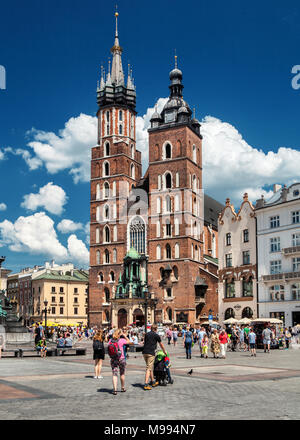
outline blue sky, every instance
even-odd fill
[[[256,1],[248,2],[226,1],[151,1],[120,0],[118,4],[120,41],[123,48],[123,66],[127,75],[127,63],[131,62],[137,91],[137,109],[144,135],[150,110],[157,100],[168,96],[168,74],[173,65],[175,47],[178,55],[178,65],[183,72],[184,96],[191,107],[196,107],[196,116],[201,121],[204,117],[203,132],[209,138],[204,149],[204,164],[210,172],[204,175],[204,188],[211,195],[223,202],[228,195],[237,204],[245,189],[255,198],[264,190],[268,195],[272,183],[291,183],[300,179],[295,163],[299,157],[300,145],[299,135],[300,91],[291,88],[292,66],[300,64],[299,48],[300,44],[300,7],[298,1]],[[89,219],[89,184],[82,169],[87,170],[88,149],[81,146],[93,139],[93,134],[76,143],[73,138],[75,125],[81,131],[92,129],[97,108],[95,91],[102,61],[106,69],[114,34],[114,15],[115,1],[35,0],[5,2],[0,0],[0,64],[5,67],[7,75],[7,90],[0,90],[0,172],[1,178],[0,209],[0,253],[7,256],[6,266],[15,270],[51,259],[51,247],[42,243],[40,249],[23,240],[23,228],[27,218],[41,212],[55,222],[43,231],[57,233],[57,259],[73,256],[80,266],[86,260],[86,254],[79,240],[87,246],[85,226]],[[76,163],[62,166],[44,158],[28,144],[36,141],[40,131],[47,133],[42,142],[52,144],[50,133],[58,135],[70,118],[75,118],[64,139],[71,133],[71,143],[63,160],[67,160],[73,145],[79,157]],[[48,212],[47,205],[22,204],[25,195],[36,194],[51,181],[59,193],[58,199],[61,209],[59,213]],[[68,239],[73,232],[61,233],[57,226],[64,218],[83,225],[75,231],[74,252],[68,248]],[[216,157],[220,158],[224,172],[220,182],[220,175]],[[147,161],[147,145],[143,143],[144,169]],[[80,169],[77,181],[70,172],[75,168]],[[20,216],[26,217],[18,230],[16,223]],[[233,163],[237,172],[228,173]],[[243,178],[245,168],[248,179],[246,184]],[[87,115],[91,118],[80,119],[80,114]],[[38,221],[30,226],[37,228]]]

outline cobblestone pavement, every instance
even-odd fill
[[[154,419],[167,420],[190,419],[300,419],[300,349],[274,350],[269,354],[259,350],[256,358],[250,357],[249,352],[227,352],[227,359],[200,359],[198,347],[194,347],[191,361],[187,360],[181,342],[177,347],[167,346],[170,353],[174,384],[145,391],[142,386],[144,378],[144,361],[140,353],[130,353],[127,365],[126,380],[127,392],[112,396],[111,372],[107,356],[102,370],[103,380],[94,379],[91,343],[87,342],[87,356],[74,356],[68,355],[43,359],[24,355],[24,359],[6,358],[0,359],[0,420],[40,419],[57,420],[75,419],[79,420],[92,419],[110,420],[117,419],[144,420]],[[186,373],[193,368],[192,376]]]

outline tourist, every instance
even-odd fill
[[[72,337],[71,339],[70,333],[66,333],[65,343],[65,347],[68,348],[72,348],[73,342]]]
[[[146,365],[145,382],[144,386],[144,390],[150,390],[160,384],[158,381],[154,381],[153,369],[155,357],[155,353],[157,342],[167,357],[167,353],[162,342],[160,337],[157,333],[157,325],[153,324],[151,327],[151,331],[146,333],[144,338],[144,342],[143,355]],[[149,385],[149,383],[149,377],[151,381]]]
[[[211,352],[213,353],[213,357],[216,358],[220,357],[219,356],[220,350],[220,345],[218,333],[217,329],[214,329],[212,334],[211,337]]]
[[[250,330],[249,325],[246,325],[244,328],[244,336],[245,346],[244,351],[249,351],[249,342],[248,337]]]
[[[204,327],[201,327],[199,332],[198,334],[198,338],[200,353],[201,357],[203,357],[202,342],[202,340],[205,335],[207,335]]]
[[[271,339],[272,332],[269,327],[269,323],[265,329],[264,329],[262,333],[264,347],[264,351],[266,354],[266,350],[269,354],[270,353],[270,349]]]
[[[242,326],[238,328],[239,342],[239,350],[240,350],[244,349],[245,352],[245,347],[244,331],[244,327]]]
[[[191,351],[193,339],[193,333],[189,330],[185,333],[184,337],[184,341],[183,344],[186,350],[186,359],[191,359]]]
[[[133,342],[134,345],[138,345],[139,343],[138,338],[136,333],[132,332],[131,333],[130,338],[129,338],[131,342]]]
[[[285,339],[286,349],[290,348],[289,347],[290,341],[292,336],[289,329],[287,328],[285,328],[284,335]]]
[[[256,357],[256,335],[253,329],[252,328],[249,332],[249,343],[251,355],[252,356]]]
[[[126,392],[125,385],[125,375],[126,363],[124,351],[124,345],[128,344],[129,345],[134,345],[128,338],[126,333],[125,335],[121,329],[114,330],[114,332],[109,342],[108,347],[108,352],[111,359],[112,376],[113,388],[113,395],[117,395],[118,374],[118,370],[119,370],[121,385],[121,392]]]
[[[208,350],[209,340],[207,334],[205,333],[201,339],[200,347],[201,351],[201,357],[208,358]]]
[[[231,339],[232,343],[231,350],[234,352],[236,350],[236,346],[238,341],[238,333],[235,325],[233,325],[231,332]]]
[[[63,348],[65,345],[65,340],[62,333],[61,333],[57,339],[56,344],[57,344],[57,348]]]
[[[168,345],[172,344],[171,343],[172,336],[172,332],[169,328],[165,331],[167,332],[165,333],[168,340]]]
[[[226,357],[227,348],[228,340],[228,336],[225,329],[222,329],[221,333],[220,331],[219,339],[221,351],[221,356],[224,360]]]
[[[178,336],[178,332],[176,328],[177,327],[174,327],[172,333],[173,343],[175,348],[177,342]]]
[[[105,342],[103,331],[99,330],[100,331],[97,331],[93,339],[93,359],[95,362],[95,374],[94,378],[97,379],[102,379],[101,373],[102,367],[102,363],[105,358],[104,340]]]

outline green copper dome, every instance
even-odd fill
[[[141,257],[139,253],[137,252],[135,248],[130,248],[130,249],[127,253],[125,257],[126,258],[136,259],[140,259]]]

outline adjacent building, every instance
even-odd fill
[[[151,118],[151,126],[149,130],[149,167],[142,177],[141,152],[136,149],[136,92],[130,69],[126,83],[124,77],[117,26],[112,50],[112,67],[106,77],[102,74],[97,93],[98,109],[98,144],[92,148],[91,173],[90,231],[90,267],[89,320],[91,324],[100,326],[113,325],[123,326],[135,321],[142,325],[145,320],[145,301],[148,306],[147,320],[165,323],[194,323],[202,321],[211,314],[216,318],[218,311],[217,284],[217,216],[223,206],[203,193],[202,180],[202,137],[199,122],[192,115],[192,111],[183,97],[182,73],[177,67],[177,58],[174,69],[170,72],[170,97],[160,114],[157,108]]]
[[[288,187],[274,184],[274,195],[266,201],[263,197],[256,202],[257,233],[258,261],[258,305],[260,317],[273,317],[282,319],[286,326],[291,326],[300,322],[300,183],[296,183]]]
[[[226,204],[219,216],[218,234],[219,260],[219,268],[218,272],[219,278],[219,317],[221,322],[231,317],[238,319],[245,318],[257,318],[257,264],[256,241],[256,226],[255,211],[254,207],[248,198],[248,194],[245,193],[239,210],[236,214],[234,207],[230,202],[230,198],[226,199]]]

